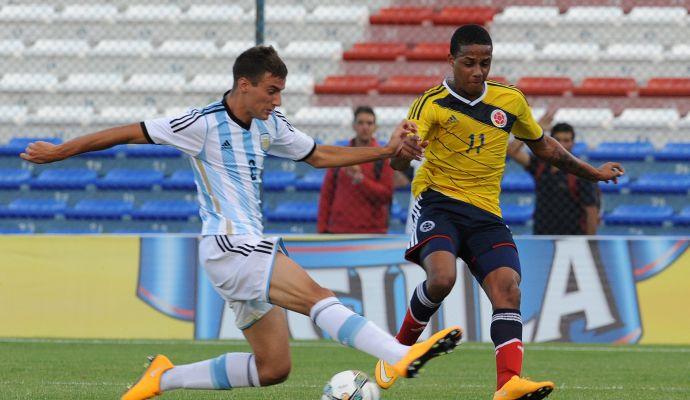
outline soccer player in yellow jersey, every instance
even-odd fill
[[[500,184],[505,166],[507,142],[511,133],[518,139],[526,142],[536,156],[565,171],[592,181],[616,181],[625,172],[619,163],[608,163],[596,168],[574,157],[552,138],[543,135],[541,128],[533,118],[525,97],[518,89],[487,80],[492,60],[492,41],[487,31],[479,25],[466,25],[457,29],[451,38],[449,60],[454,77],[428,90],[412,104],[407,118],[418,125],[418,134],[425,148],[425,157],[411,185],[416,201],[411,214],[415,228],[405,255],[406,259],[423,267],[428,277],[414,291],[404,321],[396,338],[403,344],[415,343],[431,317],[451,290],[456,281],[456,258],[461,257],[484,290],[493,305],[491,336],[495,346],[497,386],[493,399],[543,399],[555,388],[553,382],[534,382],[520,377],[523,357],[522,332],[519,285],[521,277],[518,252],[509,229],[502,218],[499,206]],[[397,377],[387,363],[379,360],[375,373],[377,383],[383,388],[389,388]],[[408,168],[409,162],[393,158],[392,167],[401,170]]]

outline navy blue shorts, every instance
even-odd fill
[[[415,229],[405,254],[406,259],[421,266],[424,258],[433,252],[443,250],[455,254],[463,260],[479,283],[491,272],[500,267],[508,267],[514,269],[518,274],[522,273],[517,249],[510,230],[503,219],[489,212],[467,203],[454,199],[432,190],[427,190],[418,198],[412,213]]]

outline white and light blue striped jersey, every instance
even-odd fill
[[[275,110],[267,120],[253,119],[248,127],[232,114],[223,96],[222,100],[213,103],[201,109],[193,109],[180,117],[172,118],[166,117],[143,121],[141,125],[150,142],[174,146],[189,155],[194,173],[203,224],[202,235],[262,235],[261,182],[264,160],[267,154],[298,161],[307,158],[314,150],[316,145],[314,139],[294,128],[280,111]]]

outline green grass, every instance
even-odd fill
[[[215,357],[225,352],[249,351],[249,346],[235,341],[192,342],[188,341],[90,341],[20,340],[0,339],[0,399],[117,399],[127,384],[136,380],[143,370],[146,355],[160,353],[168,355],[174,363],[186,363]],[[548,399],[651,399],[690,399],[690,346],[609,346],[559,344],[527,344],[524,374],[537,379],[549,379],[556,382],[557,389]],[[277,386],[258,389],[251,388],[228,391],[177,391],[164,394],[163,399],[319,399],[322,387],[332,374],[342,370],[359,369],[371,373],[375,359],[351,349],[344,348],[332,342],[293,342],[293,371],[287,382]],[[432,361],[417,379],[400,381],[390,390],[383,393],[382,399],[490,399],[494,389],[494,361],[492,347],[486,344],[464,343],[452,354]]]

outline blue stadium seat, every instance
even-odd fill
[[[633,160],[643,160],[647,157],[653,155],[655,150],[653,146],[650,142],[603,142],[594,150],[588,151],[588,158],[592,160],[605,160],[610,161]]]
[[[92,184],[97,180],[97,172],[87,169],[47,169],[42,172],[34,179],[30,183],[32,189],[84,189],[87,185]]]
[[[351,141],[351,139],[347,138],[349,139],[340,139],[336,141],[335,141],[334,145],[337,146],[349,146]]]
[[[510,192],[530,192],[534,191],[535,187],[535,183],[533,177],[529,173],[522,171],[518,172],[513,172],[505,174],[502,182],[501,183],[502,190]]]
[[[611,213],[605,214],[604,221],[610,225],[661,225],[665,222],[671,220],[673,215],[673,208],[669,206],[635,205],[620,205],[614,209]]]
[[[22,184],[28,183],[31,178],[31,173],[29,170],[9,168],[2,168],[0,171],[0,189],[19,189]]]
[[[297,190],[311,191],[315,191],[320,190],[322,185],[326,170],[319,170],[306,173],[303,177],[297,179],[295,186]]]
[[[66,210],[65,214],[66,218],[73,219],[119,219],[126,215],[130,215],[133,209],[133,204],[127,201],[121,200],[84,199],[77,202],[74,208]]]
[[[575,143],[572,149],[572,154],[578,157],[582,157],[587,156],[588,152],[588,148],[586,143],[582,142],[578,142],[576,143]]]
[[[52,199],[35,199],[22,198],[11,201],[7,207],[0,207],[0,218],[52,218],[65,212],[67,206],[65,202]]]
[[[630,176],[626,174],[618,178],[618,182],[616,185],[612,182],[607,183],[605,182],[598,182],[599,187],[602,192],[609,193],[616,193],[628,187],[630,183]]]
[[[283,191],[288,187],[294,185],[296,180],[296,173],[289,171],[283,171],[278,170],[274,171],[268,171],[264,172],[263,179],[263,186],[265,190],[272,191]]]
[[[182,153],[177,149],[171,146],[164,145],[142,144],[135,145],[129,145],[124,147],[124,154],[129,158],[174,158],[181,157]]]
[[[62,140],[58,138],[42,138],[38,137],[34,138],[25,138],[13,138],[9,141],[7,145],[0,146],[0,156],[17,156],[25,150],[29,143],[36,141],[42,141],[49,142],[54,144],[58,144],[62,143]]]
[[[99,230],[98,226],[78,226],[74,227],[66,226],[49,226],[42,232],[48,234],[71,235],[97,234],[101,233]]]
[[[661,149],[655,152],[654,156],[655,160],[660,161],[690,161],[690,143],[684,142],[669,142]]]
[[[267,220],[273,222],[317,222],[318,206],[318,202],[312,202],[286,201],[279,204],[274,210],[270,210],[266,212]]]
[[[186,220],[199,215],[199,208],[196,203],[182,200],[152,200],[144,203],[139,209],[132,212],[133,219],[154,220],[158,219],[165,220]]]
[[[196,190],[196,185],[194,179],[194,172],[190,169],[176,170],[169,178],[165,179],[162,183],[162,188],[168,190],[186,190],[191,191]]]
[[[118,168],[108,172],[105,177],[95,182],[98,189],[135,189],[142,190],[151,189],[153,186],[161,183],[163,179],[163,173],[155,170],[135,169],[123,169]]]
[[[632,192],[645,193],[687,193],[690,189],[690,174],[655,173],[645,173],[640,176],[637,181],[633,182],[630,186]]]
[[[401,206],[395,199],[391,205],[390,212],[390,216],[389,220],[399,220],[402,224],[406,224],[408,215],[408,209]]]
[[[690,206],[687,206],[682,209],[678,215],[674,216],[673,221],[675,226],[690,226]]]
[[[509,204],[501,206],[503,218],[507,224],[522,225],[526,224],[532,217],[534,210],[534,205],[521,205]]]

